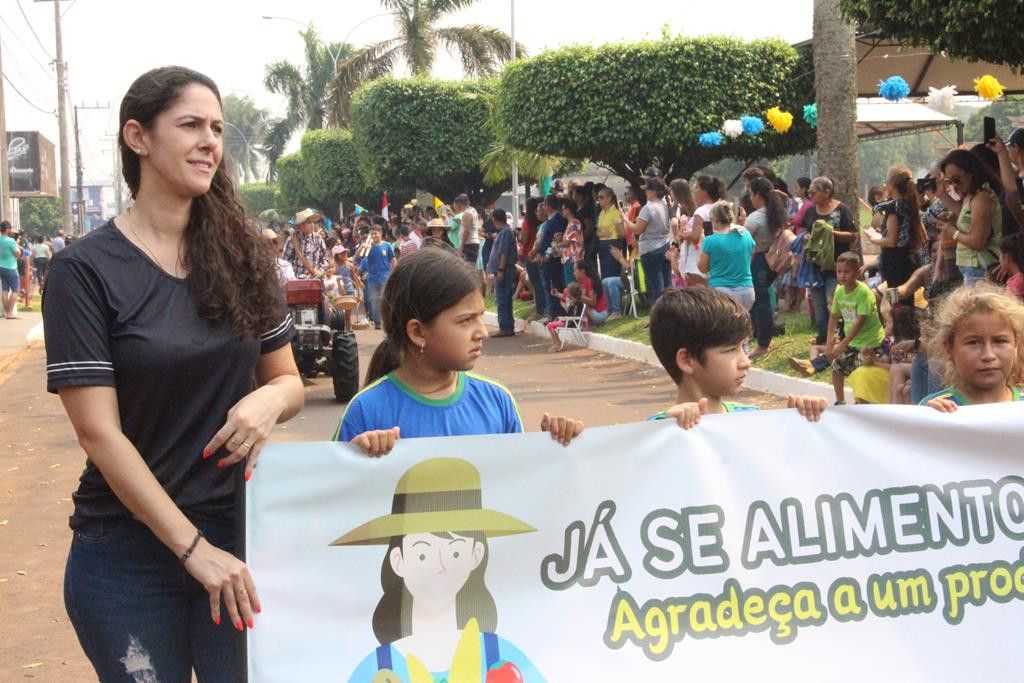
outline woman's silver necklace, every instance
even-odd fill
[[[174,263],[173,271],[169,271],[162,263],[155,253],[141,237],[131,224],[131,219],[132,207],[128,207],[127,212],[129,220],[127,223],[128,228],[153,261],[163,270],[176,277],[180,277],[179,272],[184,269],[181,257],[180,244],[177,251],[175,265]]]

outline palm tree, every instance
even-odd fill
[[[856,208],[859,169],[858,146],[855,130],[856,118],[856,69],[855,28],[844,20],[839,8],[839,0],[815,0],[813,8],[813,43],[818,115],[817,138],[818,163],[821,173],[836,180],[835,196],[852,208]],[[859,251],[860,245],[856,241],[854,248]],[[857,220],[858,212],[854,210],[854,219]]]
[[[339,64],[331,90],[331,119],[341,124],[347,121],[352,93],[363,82],[390,73],[401,58],[412,76],[426,76],[430,74],[439,47],[458,54],[466,76],[471,78],[495,75],[499,65],[511,59],[511,38],[501,30],[477,24],[458,27],[440,27],[436,24],[445,16],[475,3],[478,0],[381,0],[381,5],[390,12],[394,20],[395,37],[364,47]],[[517,55],[525,55],[525,49],[517,43]]]
[[[269,164],[269,177],[273,176],[276,162],[292,137],[300,129],[320,129],[327,123],[329,104],[328,90],[335,73],[337,63],[350,57],[353,52],[352,46],[346,43],[324,44],[311,24],[307,29],[299,32],[305,43],[305,64],[300,68],[283,59],[266,67],[264,85],[271,93],[283,95],[287,98],[287,111],[285,116],[272,122],[264,143],[264,151]]]
[[[541,183],[545,178],[553,175],[556,168],[564,162],[561,158],[524,151],[508,144],[501,123],[499,99],[495,92],[479,96],[485,98],[488,107],[487,128],[493,132],[495,140],[488,148],[480,162],[480,167],[484,174],[484,182],[490,185],[498,185],[511,178],[513,163],[517,164],[519,177],[527,182]]]
[[[222,106],[225,125],[224,138],[224,145],[228,158],[234,163],[236,175],[241,181],[250,182],[258,175],[259,161],[255,153],[260,151],[265,137],[270,127],[270,116],[268,111],[259,107],[247,96],[240,97],[230,94],[223,98]]]

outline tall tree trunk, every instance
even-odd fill
[[[838,0],[814,0],[813,19],[813,46],[818,113],[817,144],[819,172],[834,179],[836,197],[850,208],[856,221],[859,214],[857,196],[859,170],[856,130],[856,56],[854,27],[844,21],[840,13]],[[859,252],[859,239],[856,245]]]

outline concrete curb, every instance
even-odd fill
[[[834,399],[834,392],[831,385],[806,379],[796,378],[756,368],[751,368],[744,383],[745,388],[784,397],[790,394],[822,396],[831,403]],[[653,350],[648,344],[618,338],[598,333],[586,332],[589,349],[661,368],[661,364]],[[539,322],[528,323],[524,320],[516,318],[516,332],[524,332],[547,339],[549,335],[544,325]],[[492,326],[497,326],[497,317],[495,313],[488,311],[483,315],[485,323]],[[846,388],[846,397],[848,404],[853,402],[852,389]]]

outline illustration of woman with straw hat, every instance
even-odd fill
[[[373,631],[381,645],[361,662],[349,679],[350,683],[534,683],[546,680],[513,644],[495,635],[497,612],[495,602],[483,580],[489,559],[488,538],[536,531],[533,527],[509,515],[483,507],[479,470],[466,461],[454,458],[435,458],[418,463],[405,472],[397,483],[390,514],[371,520],[330,543],[335,546],[388,545],[381,571],[382,596],[373,615]]]

